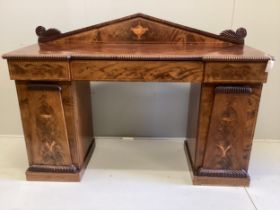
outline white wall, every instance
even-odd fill
[[[36,26],[41,25],[48,27],[55,27],[59,29],[63,32],[94,24],[132,14],[138,12],[144,13],[178,23],[215,33],[218,33],[225,29],[231,28],[235,29],[241,26],[246,27],[248,32],[246,43],[251,46],[262,49],[275,56],[276,59],[280,58],[280,0],[205,0],[141,0],[104,0],[100,1],[92,0],[62,0],[58,1],[52,0],[27,0],[23,1],[17,0],[0,0],[0,54],[36,42],[36,38],[34,30]],[[260,138],[280,139],[280,66],[277,60],[274,70],[270,72],[268,82],[264,86],[255,137]],[[15,89],[14,82],[9,80],[7,65],[5,61],[0,59],[0,134],[21,134],[22,132]],[[158,84],[158,94],[162,89],[160,84]]]

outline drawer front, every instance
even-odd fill
[[[9,65],[10,77],[13,80],[56,80],[60,81],[65,80],[70,80],[70,73],[69,66],[68,62],[64,61],[9,61]]]
[[[163,61],[73,61],[70,63],[71,69],[72,80],[83,80],[106,81],[159,81],[163,82],[167,81],[190,82],[202,82],[203,74],[203,66],[202,62]]]
[[[266,67],[267,63],[245,63],[247,62],[241,63],[228,63],[215,62],[211,63],[206,63],[205,70],[204,82],[209,83],[221,82],[226,83],[262,83],[266,82],[267,78],[267,72],[265,72]]]

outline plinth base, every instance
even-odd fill
[[[250,178],[248,177],[244,178],[228,177],[219,177],[201,176],[195,175],[193,170],[194,168],[192,162],[192,161],[187,143],[187,141],[185,141],[184,144],[185,153],[186,155],[188,164],[191,171],[192,180],[194,185],[213,185],[218,186],[216,185],[223,186],[249,186],[250,180]]]
[[[81,181],[81,179],[88,164],[93,152],[95,148],[95,140],[94,140],[89,148],[86,156],[84,160],[84,164],[83,165],[79,171],[75,173],[63,173],[57,172],[59,173],[53,172],[36,172],[28,170],[26,172],[26,179],[29,181],[49,181],[68,182],[77,182]]]

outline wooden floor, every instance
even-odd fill
[[[66,209],[70,210],[79,209],[85,210],[90,209],[130,210],[145,209],[177,210],[188,209],[197,210],[201,209],[230,210],[242,209],[278,210],[280,205],[280,140],[258,140],[254,142],[249,172],[251,176],[250,188],[233,187],[192,186],[191,179],[184,151],[183,140],[147,140],[141,139],[137,140],[103,139],[97,139],[95,151],[81,182],[77,183],[29,182],[25,181],[25,171],[27,167],[27,160],[23,138],[0,137],[0,210],[6,210],[10,209],[25,210]]]

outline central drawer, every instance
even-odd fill
[[[203,78],[203,62],[175,61],[119,61],[97,60],[84,60],[82,61],[71,61],[70,65],[71,69],[72,80],[80,80],[103,81],[142,81],[169,82],[202,82]]]

